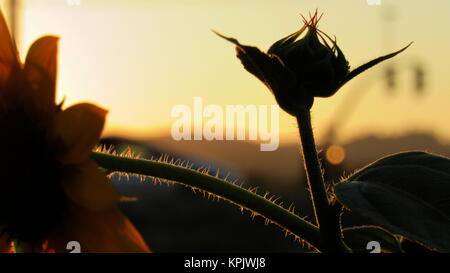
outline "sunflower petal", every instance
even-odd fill
[[[81,165],[63,181],[63,187],[67,196],[73,203],[90,210],[98,211],[107,209],[113,206],[120,201],[121,197],[104,174],[93,161],[89,160],[87,162]]]
[[[57,67],[57,63],[58,37],[52,36],[45,36],[35,41],[30,48],[27,55],[24,68],[27,79],[29,80],[34,90],[38,94],[35,94],[38,105],[45,109],[49,109],[55,105],[55,94]]]
[[[11,72],[11,69],[14,64],[18,64],[18,56],[16,47],[12,40],[4,16],[0,10],[0,42],[1,40],[0,47],[0,84],[3,84],[8,79]]]
[[[80,245],[80,251],[83,253],[136,253],[151,252],[140,234],[131,222],[116,208],[111,209],[99,212],[95,212],[81,208],[73,206],[70,210],[67,217],[60,229],[55,231],[48,238],[49,246],[57,252],[70,252],[66,249],[68,241],[77,241]]]
[[[78,164],[86,161],[89,157],[93,149],[98,143],[105,122],[105,118],[107,111],[95,105],[87,103],[83,103],[72,106],[65,110],[56,114],[53,126],[53,136],[60,140],[68,152],[61,159],[63,163],[70,164]]]

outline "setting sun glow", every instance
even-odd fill
[[[60,36],[58,99],[66,98],[66,105],[87,100],[106,106],[110,111],[106,130],[107,134],[118,134],[137,137],[147,137],[170,134],[170,127],[174,121],[170,114],[173,105],[190,103],[195,96],[201,96],[207,104],[227,105],[247,104],[270,105],[275,103],[273,97],[259,81],[244,71],[235,55],[234,48],[212,33],[211,28],[238,39],[243,43],[257,46],[264,51],[275,41],[299,28],[302,22],[299,16],[317,8],[325,14],[318,26],[328,33],[336,36],[338,43],[353,68],[374,57],[399,49],[414,40],[413,46],[395,60],[391,60],[347,85],[332,99],[317,99],[313,109],[313,120],[318,137],[325,137],[326,129],[338,119],[337,109],[355,108],[353,114],[346,119],[339,132],[339,140],[367,134],[399,134],[411,131],[429,131],[444,140],[450,140],[449,116],[450,78],[446,74],[450,65],[450,35],[441,35],[447,33],[450,26],[447,13],[450,8],[450,1],[436,0],[432,6],[424,1],[383,1],[383,5],[370,7],[365,0],[341,1],[278,1],[256,0],[234,1],[216,0],[130,1],[82,0],[76,5],[65,0],[24,0],[21,5],[20,50],[23,56],[31,42],[41,35],[50,33]],[[295,121],[283,112],[280,117],[281,142],[290,142],[298,136]],[[414,91],[414,72],[412,68],[419,62],[426,72],[426,85],[421,95]],[[390,93],[382,79],[385,67],[395,65],[398,77],[396,89]],[[364,93],[357,102],[350,102],[349,95]],[[385,30],[387,24],[391,24],[390,32]],[[389,10],[391,17],[385,17]]]

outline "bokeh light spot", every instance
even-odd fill
[[[336,165],[340,164],[344,161],[345,157],[345,151],[343,147],[339,145],[332,145],[327,149],[326,154],[326,158],[328,162],[334,165]]]

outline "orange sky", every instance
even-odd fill
[[[134,0],[80,0],[80,5],[69,5],[67,0],[29,0],[24,3],[22,16],[21,51],[27,49],[31,42],[45,33],[60,35],[58,98],[66,97],[67,105],[80,101],[91,101],[110,109],[106,132],[140,137],[167,134],[174,119],[169,114],[175,104],[193,105],[193,96],[201,96],[206,104],[275,104],[273,97],[261,83],[243,69],[235,55],[233,46],[213,34],[210,29],[238,38],[243,43],[256,45],[264,51],[275,41],[301,27],[300,13],[306,14],[316,8],[325,13],[319,25],[322,30],[337,37],[338,44],[353,67],[389,51],[394,51],[414,40],[414,45],[389,63],[396,64],[399,70],[399,88],[392,96],[384,90],[380,75],[387,62],[371,72],[363,74],[340,90],[335,97],[317,100],[313,108],[313,120],[317,136],[323,135],[332,120],[336,109],[348,95],[370,89],[340,132],[340,140],[368,133],[397,134],[413,130],[427,130],[435,133],[442,139],[450,140],[450,76],[450,49],[449,20],[450,0],[419,1],[403,0],[382,0],[382,6],[369,6],[365,0],[329,1],[259,0]],[[425,67],[427,74],[427,87],[425,96],[419,97],[413,91],[411,66],[418,62]],[[294,119],[282,112],[280,127],[283,141],[288,141],[298,136]],[[382,20],[382,14],[389,5],[396,14],[390,33],[385,32],[387,22]]]

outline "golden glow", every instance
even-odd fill
[[[345,157],[345,151],[343,147],[339,145],[332,145],[327,149],[326,154],[326,158],[328,162],[334,165],[336,165],[340,164],[344,161]]]
[[[25,51],[32,41],[42,34],[54,33],[60,36],[58,99],[66,98],[66,105],[79,101],[92,101],[110,109],[106,133],[122,132],[128,136],[148,136],[170,134],[170,126],[174,120],[169,114],[175,104],[191,104],[194,96],[202,96],[205,103],[221,105],[275,104],[275,100],[265,86],[243,69],[232,46],[213,34],[210,29],[238,38],[242,43],[256,45],[264,51],[276,40],[296,30],[301,24],[300,14],[319,8],[325,14],[318,26],[330,35],[336,35],[338,43],[353,67],[382,54],[398,49],[412,41],[414,46],[391,61],[402,71],[398,77],[399,89],[392,97],[386,92],[380,75],[385,64],[374,70],[358,77],[339,91],[333,98],[317,99],[312,112],[316,135],[320,138],[336,115],[335,109],[346,100],[348,94],[354,94],[367,90],[367,94],[356,107],[354,113],[338,132],[341,139],[368,133],[398,134],[410,130],[428,130],[445,139],[450,139],[449,119],[450,115],[450,78],[448,74],[450,67],[450,35],[445,35],[450,27],[450,20],[447,13],[450,8],[450,0],[435,0],[431,6],[427,1],[385,0],[381,6],[369,6],[365,0],[340,1],[308,1],[286,0],[282,1],[254,0],[231,1],[219,0],[158,0],[114,1],[98,0],[80,1],[80,5],[70,6],[63,0],[24,0],[21,52]],[[422,98],[413,93],[411,65],[417,61],[423,62],[426,69],[427,92]],[[388,46],[384,41],[382,9],[385,5],[395,6],[397,17],[393,30],[395,39]],[[298,139],[295,119],[282,112],[280,119],[281,141]]]

